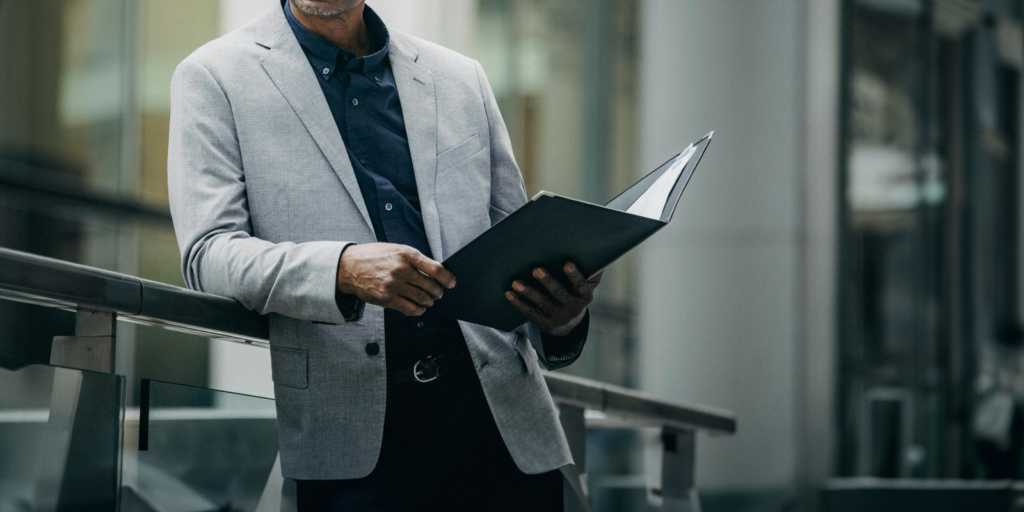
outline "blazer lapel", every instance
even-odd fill
[[[299,117],[325,156],[359,210],[372,233],[373,229],[372,223],[343,141],[322,91],[303,51],[293,35],[281,9],[274,9],[261,21],[267,25],[258,44],[270,49],[261,61],[263,67]]]
[[[439,219],[435,201],[435,189],[437,138],[437,119],[434,79],[429,71],[417,63],[418,56],[414,48],[403,40],[400,35],[392,32],[389,59],[398,90],[415,174],[424,226],[433,258],[439,261],[444,259]]]

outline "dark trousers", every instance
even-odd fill
[[[526,475],[517,468],[496,430],[427,427],[418,431],[385,429],[384,440],[379,462],[368,477],[350,480],[297,481],[297,500],[299,512],[328,511],[482,511],[562,511],[562,476],[558,470],[536,475]]]
[[[432,383],[388,386],[388,398],[382,447],[377,465],[366,478],[347,480],[297,480],[297,503],[299,512],[342,511],[512,511],[525,510],[542,512],[563,510],[563,477],[557,470],[535,475],[526,475],[519,470],[507,449],[494,421],[468,354],[458,354],[456,368]]]

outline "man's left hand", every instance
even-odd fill
[[[506,291],[506,298],[521,312],[544,332],[554,336],[565,336],[584,319],[587,308],[593,300],[593,291],[601,281],[603,272],[588,280],[579,271],[575,264],[571,262],[565,264],[563,270],[572,286],[566,287],[543,268],[535,268],[532,274],[545,288],[546,292],[537,290],[518,280],[512,283],[513,291]]]

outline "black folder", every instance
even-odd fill
[[[527,322],[526,318],[507,301],[505,294],[515,279],[541,290],[545,289],[531,275],[535,267],[544,267],[554,276],[565,278],[562,267],[571,260],[587,277],[592,277],[666,225],[670,221],[681,195],[711,139],[712,132],[688,147],[603,206],[544,192],[537,194],[531,201],[473,240],[443,262],[444,267],[454,274],[458,283],[431,307],[435,314],[509,331]]]

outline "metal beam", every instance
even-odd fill
[[[82,310],[77,311],[75,336],[54,336],[51,352],[50,365],[61,366],[105,373],[114,373],[116,313]]]
[[[684,404],[657,398],[642,392],[559,373],[544,373],[544,375],[553,398],[560,405],[573,405],[592,411],[600,411],[609,416],[628,419],[630,423],[637,427],[647,426],[656,427],[668,426],[680,429],[698,430],[714,434],[735,434],[737,421],[735,414],[728,411],[706,406]]]
[[[700,512],[701,509],[695,484],[696,442],[696,433],[691,430],[682,430],[666,427],[662,432],[663,453],[662,457],[661,492],[663,503],[662,510],[677,512]]]
[[[9,204],[24,210],[35,211],[51,215],[56,211],[71,217],[79,217],[85,215],[152,223],[168,226],[172,223],[170,212],[166,209],[158,208],[136,201],[124,199],[116,196],[85,190],[84,187],[69,185],[67,175],[51,168],[4,159],[0,159],[0,196],[5,204]]]
[[[235,300],[185,289],[114,272],[12,250],[0,248],[0,298],[73,311],[84,309],[116,313],[121,320],[147,325],[153,325],[209,337],[218,337],[267,344],[269,335],[266,318],[244,307]]]

